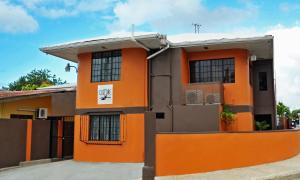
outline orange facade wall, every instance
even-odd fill
[[[91,70],[92,54],[88,53],[79,55],[79,61],[76,104],[76,109],[99,108],[115,108],[138,107],[147,107],[147,60],[146,62],[147,52],[141,48],[130,48],[128,49],[122,49],[120,81],[98,82],[91,82]],[[95,144],[80,141],[80,116],[76,116],[75,121],[74,154],[74,159],[80,161],[103,162],[144,162],[144,114],[121,114],[122,118],[125,118],[121,132],[121,136],[124,137],[122,144],[103,144],[99,143]],[[98,85],[103,85],[106,84],[113,84],[113,104],[101,105],[97,104],[97,93]]]
[[[147,106],[147,63],[146,58],[147,54],[145,50],[140,48],[132,48],[130,49],[122,49],[122,53],[121,72],[119,81],[100,82],[91,82],[91,65],[92,57],[91,53],[88,53],[79,55],[78,79],[77,86],[76,109],[85,108],[100,108],[123,107],[136,107]],[[105,105],[97,105],[97,89],[100,84],[102,85],[107,84],[113,84],[113,104]]]
[[[249,75],[249,69],[248,52],[247,50],[239,49],[230,49],[226,50],[220,50],[210,51],[191,53],[188,54],[188,58],[190,61],[197,60],[221,59],[224,58],[234,58],[235,60],[235,83],[224,83],[224,100],[226,104],[239,105],[253,105],[253,99],[251,95],[251,93],[252,87],[250,86]]]
[[[90,144],[80,141],[80,117],[78,116],[75,117],[74,148],[74,160],[82,161],[97,162],[144,162],[144,114],[128,114],[121,116],[125,116],[123,128],[124,130],[122,135],[124,136],[122,144]]]
[[[255,165],[277,161],[287,159],[300,153],[300,131],[293,131],[275,132],[248,133],[229,133],[207,134],[156,134],[156,175],[159,176],[186,174],[205,172],[226,169]]]
[[[198,52],[186,53],[183,49],[183,65],[184,69],[189,69],[188,64],[189,61],[200,60],[218,59],[227,58],[235,58],[235,83],[224,83],[224,104],[233,105],[246,105],[253,106],[253,90],[251,84],[250,86],[248,51],[243,49],[228,49],[226,50],[215,50],[202,52]],[[254,129],[253,122],[253,114],[249,112],[248,113],[236,113],[236,120],[232,126],[232,130],[239,131],[250,131]],[[185,77],[187,72],[185,70],[181,70],[184,77],[182,80],[183,84],[187,81],[184,79],[189,79],[189,77]]]

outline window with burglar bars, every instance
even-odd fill
[[[90,133],[89,140],[94,141],[120,141],[120,115],[91,115],[90,118]]]
[[[212,82],[235,83],[235,63],[233,58],[228,58],[230,59],[222,59],[204,60],[190,61],[190,83]]]
[[[93,53],[92,56],[92,75],[91,73],[92,82],[96,82],[113,81],[120,80],[121,59],[121,50],[114,50],[116,51],[97,52]]]

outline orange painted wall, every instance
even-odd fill
[[[99,144],[89,144],[80,141],[80,117],[75,115],[75,126],[74,139],[75,137],[74,146],[74,160],[82,161],[97,162],[144,162],[144,114],[126,114],[125,117],[124,128],[125,132],[124,142],[120,145],[115,145],[107,144],[109,145]]]
[[[253,91],[249,81],[249,70],[248,51],[243,49],[228,49],[226,50],[215,50],[202,52],[198,52],[186,53],[183,49],[183,54],[182,58],[183,64],[184,69],[189,69],[188,65],[188,61],[199,60],[219,59],[226,58],[235,58],[235,83],[224,83],[224,103],[230,105],[248,105],[253,106]],[[248,131],[253,130],[253,113],[237,113],[236,120],[233,125],[233,130],[242,131]],[[186,71],[182,70],[183,77],[182,82],[185,84],[187,78],[189,78],[189,75],[185,76]]]
[[[147,106],[147,97],[146,93],[147,87],[147,81],[146,77],[147,69],[147,65],[146,58],[147,54],[145,50],[140,48],[132,48],[130,49],[122,49],[122,55],[121,74],[120,81],[98,82],[91,83],[91,53],[88,53],[79,55],[79,59],[78,78],[77,87],[76,108],[99,108],[122,107],[126,107]],[[109,105],[97,105],[97,89],[99,84],[113,84],[113,104]]]
[[[122,49],[121,75],[119,81],[101,82],[91,82],[91,53],[88,53],[79,55],[79,61],[76,104],[76,109],[85,108],[107,108],[130,107],[147,107],[147,60],[146,62],[147,52],[141,48],[131,48],[129,49]],[[75,122],[74,155],[74,159],[80,161],[107,162],[143,162],[144,158],[144,114],[122,114],[125,118],[124,130],[125,140],[121,145],[88,144],[80,141],[80,117],[76,115]],[[99,84],[113,84],[113,104],[107,105],[97,105],[97,90]]]
[[[39,97],[27,99],[13,101],[0,103],[0,118],[10,118],[10,114],[16,114],[31,115],[35,114],[33,112],[23,111],[18,111],[18,109],[30,109],[34,110],[34,109],[43,107],[44,108],[48,108],[48,115],[51,116],[51,97],[49,96],[45,97]]]
[[[300,153],[300,131],[287,131],[283,132],[239,133],[196,134],[160,134],[156,135],[156,176],[174,175],[197,173],[248,166],[272,162],[287,159]]]
[[[31,159],[31,153],[32,137],[32,120],[28,119],[30,120],[27,120],[27,124],[26,137],[26,156],[25,160],[28,161],[32,160]]]

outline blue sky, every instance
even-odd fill
[[[64,72],[64,68],[67,62],[61,59],[46,55],[40,52],[38,48],[48,45],[109,34],[117,32],[130,31],[131,24],[135,24],[135,31],[148,31],[164,33],[170,35],[193,32],[192,23],[198,23],[202,24],[201,33],[247,34],[251,35],[256,34],[263,34],[269,32],[275,32],[296,28],[300,26],[300,2],[297,0],[288,0],[284,1],[274,0],[270,1],[234,0],[149,0],[125,0],[121,1],[113,0],[0,0],[0,87],[5,86],[10,82],[16,80],[19,76],[24,75],[34,69],[46,68],[63,79],[69,82],[76,82],[76,73],[72,71],[68,73]],[[281,97],[293,106],[300,105],[290,100],[284,99],[282,92]],[[300,94],[296,89],[294,93],[300,98]],[[298,83],[298,79],[291,82]]]

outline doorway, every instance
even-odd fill
[[[73,154],[74,136],[74,118],[72,117],[50,117],[47,119],[51,121],[50,130],[50,147],[49,156],[50,158],[69,159],[73,158]]]
[[[264,130],[272,130],[272,115],[270,114],[258,114],[260,115],[255,115],[255,128],[256,130],[260,130],[258,126],[258,123],[256,122],[267,124],[267,126],[265,126]]]

